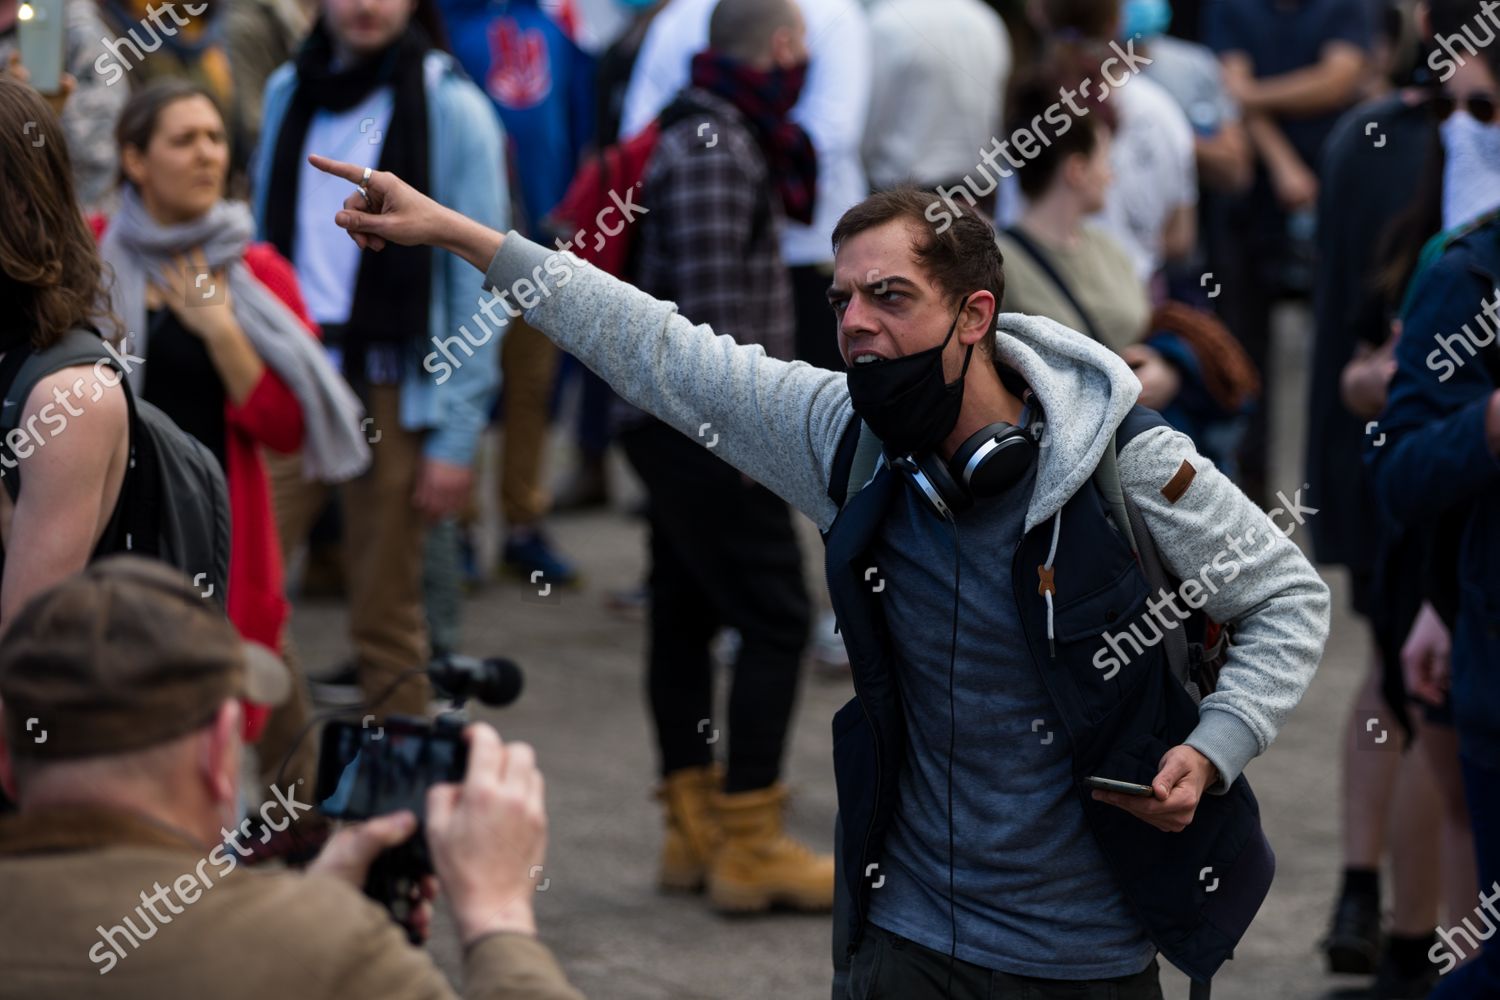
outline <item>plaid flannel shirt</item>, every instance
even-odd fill
[[[794,316],[791,280],[778,248],[781,214],[763,155],[747,122],[730,103],[702,89],[689,89],[691,100],[709,110],[678,122],[662,132],[643,179],[640,203],[644,208],[633,283],[655,297],[675,302],[680,313],[695,324],[705,324],[743,344],[760,344],[769,356],[792,361],[794,352]],[[645,414],[622,402],[616,412],[617,426],[641,423]]]

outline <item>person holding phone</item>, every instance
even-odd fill
[[[0,0],[0,74],[31,85],[47,99],[54,112],[59,113],[72,164],[75,194],[86,212],[108,210],[114,188],[118,160],[112,130],[129,94],[128,88],[109,86],[95,64],[107,54],[104,42],[109,35],[93,0],[27,0],[33,14],[42,14],[23,23],[19,16],[24,0]],[[51,46],[57,48],[54,56],[38,51],[38,62],[49,61],[61,70],[55,77],[35,78],[24,52]],[[45,20],[49,30],[38,30],[40,21]]]
[[[207,90],[185,80],[165,77],[133,94],[117,125],[123,182],[119,208],[102,236],[101,255],[115,276],[110,291],[113,308],[126,326],[126,347],[145,361],[132,372],[132,387],[210,449],[226,473],[231,517],[228,616],[247,639],[280,650],[288,614],[281,555],[262,449],[283,454],[302,452],[304,474],[317,481],[337,482],[353,478],[370,465],[370,451],[362,426],[364,409],[322,351],[290,264],[268,245],[251,241],[254,229],[248,206],[224,198],[230,151],[223,117]],[[263,769],[281,763],[280,753],[268,753]]]
[[[1258,508],[1160,416],[1135,404],[1142,386],[1118,355],[1050,319],[1000,311],[1005,279],[992,226],[966,211],[940,234],[928,222],[944,205],[937,195],[907,187],[873,195],[843,215],[834,231],[835,272],[829,292],[846,373],[783,362],[686,319],[664,303],[575,258],[465,218],[386,173],[313,156],[312,164],[355,186],[333,219],[364,249],[425,242],[445,247],[485,272],[484,285],[522,303],[527,321],[599,373],[626,399],[690,436],[711,423],[717,455],[799,508],[824,532],[830,593],[849,652],[856,696],[832,720],[840,815],[835,911],[835,991],[846,976],[853,996],[932,996],[946,980],[954,996],[1039,995],[1159,999],[1158,953],[1202,983],[1227,959],[1268,892],[1274,864],[1243,769],[1269,745],[1311,681],[1327,636],[1330,592],[1281,526]],[[1178,594],[1154,594],[1095,469],[1113,459],[1115,492],[1126,494],[1167,571],[1181,581],[1181,600],[1234,630],[1216,687],[1197,703],[1170,672],[1163,630],[1141,623]],[[1087,788],[1088,775],[1152,786],[1151,798]],[[1143,638],[1122,662],[1100,661],[1125,630]],[[1220,866],[1227,874],[1208,896],[1199,873]]]
[[[0,785],[20,803],[20,814],[0,822],[0,879],[7,891],[0,927],[9,954],[26,956],[0,976],[0,998],[211,996],[233,1000],[358,997],[436,1000],[457,996],[428,953],[410,945],[386,912],[359,892],[375,857],[412,837],[417,821],[407,810],[345,827],[333,836],[306,873],[239,869],[244,845],[237,840],[243,698],[262,702],[289,683],[285,671],[269,658],[253,658],[228,622],[177,571],[140,558],[116,556],[36,597],[0,642]],[[533,867],[544,864],[547,838],[543,780],[530,745],[503,741],[491,726],[476,723],[465,730],[469,765],[461,780],[427,788],[425,830],[437,876],[424,886],[414,922],[423,937],[431,925],[431,899],[446,893],[463,950],[464,996],[506,1000],[582,1000],[535,931]],[[310,808],[304,786],[292,785],[277,797],[287,812]]]

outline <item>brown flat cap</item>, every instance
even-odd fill
[[[290,679],[282,662],[267,647],[244,642],[216,604],[205,600],[181,573],[163,563],[135,556],[115,556],[100,561],[34,598],[18,613],[0,642],[0,700],[4,703],[7,739],[15,756],[54,759],[126,752],[159,744],[207,724],[225,700],[235,696],[263,704],[279,704],[290,690]]]

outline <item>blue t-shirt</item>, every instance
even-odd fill
[[[957,518],[961,558],[957,647],[953,670],[955,746],[952,781],[955,897],[959,959],[1005,973],[1047,978],[1090,979],[1129,975],[1141,971],[1155,954],[1153,946],[1119,890],[1088,828],[1072,776],[1069,747],[1023,635],[1012,584],[1012,564],[1034,483],[1035,466],[1023,481],[1002,496],[983,501]],[[909,489],[900,489],[875,544],[876,566],[884,582],[883,607],[898,655],[899,683],[909,738],[894,815],[879,862],[884,882],[871,892],[870,919],[878,926],[945,954],[950,948],[947,773],[950,734],[949,665],[953,615],[953,530],[920,504]]]
[[[518,220],[517,229],[548,244],[553,240],[541,227],[544,218],[561,200],[577,170],[581,153],[592,139],[594,127],[594,58],[578,47],[555,21],[537,7],[536,0],[439,0],[457,60],[496,105],[509,141],[509,152],[524,217]]]
[[[1204,40],[1216,53],[1241,52],[1250,58],[1256,79],[1277,76],[1317,64],[1327,43],[1344,41],[1368,52],[1373,39],[1368,0],[1209,0],[1205,10]],[[1343,112],[1359,98],[1353,94],[1348,104],[1319,115],[1295,118],[1279,116],[1275,119],[1308,168],[1318,170],[1322,144]]]

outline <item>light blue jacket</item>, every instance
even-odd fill
[[[433,344],[455,336],[479,309],[478,279],[470,265],[451,253],[433,251],[429,335],[416,342],[404,362],[400,396],[401,425],[411,431],[429,431],[422,451],[426,457],[466,466],[472,462],[499,388],[499,334],[480,346],[441,383],[423,367],[423,358],[433,350]],[[509,196],[504,166],[502,128],[491,103],[447,54],[435,51],[427,54],[424,65],[429,120],[431,198],[501,232],[509,226]],[[265,232],[265,204],[277,138],[296,85],[295,65],[288,62],[275,71],[265,87],[262,137],[251,164],[254,216],[263,239]]]

